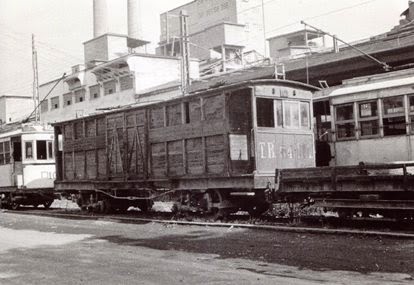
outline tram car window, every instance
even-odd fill
[[[33,156],[33,142],[27,142],[26,140],[25,145],[25,158],[27,159],[31,159],[35,158]]]
[[[46,141],[42,141],[38,140],[37,142],[36,140],[36,151],[37,151],[36,155],[36,159],[39,160],[46,160],[48,159],[47,154],[47,143]]]
[[[409,97],[409,102],[410,124],[411,127],[410,128],[411,134],[414,134],[414,95],[410,96]]]
[[[353,104],[346,104],[348,105],[337,106],[336,109],[336,128],[337,138],[340,139],[354,138],[355,136],[355,129],[354,112],[354,108]]]
[[[378,135],[379,133],[379,124],[378,109],[377,105],[378,103],[375,99],[375,101],[364,102],[358,104],[359,116],[359,126],[361,137],[365,137]]]
[[[402,135],[406,133],[406,129],[404,101],[404,96],[399,96],[397,97],[383,98],[383,110],[384,114],[383,116],[384,136]]]

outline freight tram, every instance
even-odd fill
[[[257,215],[267,211],[271,197],[267,195],[274,189],[274,169],[312,167],[315,161],[314,136],[312,125],[312,93],[317,88],[304,84],[285,80],[267,79],[263,80],[250,80],[229,84],[217,84],[204,90],[196,90],[187,95],[157,103],[133,106],[64,122],[55,123],[56,175],[55,187],[57,191],[76,195],[78,204],[81,208],[102,212],[126,210],[130,206],[138,207],[143,211],[149,210],[155,198],[174,192],[178,198],[174,209],[181,212],[196,212],[221,216],[243,209]]]
[[[45,208],[49,208],[55,198],[54,191],[55,167],[54,162],[53,133],[53,129],[42,126],[32,123],[14,123],[1,126],[0,131],[0,204],[1,208],[7,208],[16,209],[21,205],[31,205],[36,207],[42,204]]]

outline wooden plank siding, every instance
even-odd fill
[[[141,107],[136,107],[121,111],[98,115],[69,122],[61,123],[64,140],[63,159],[63,179],[67,181],[78,180],[124,180],[150,180],[207,177],[229,177],[235,175],[253,173],[252,169],[250,145],[252,123],[251,112],[251,88],[245,88],[241,91],[230,92],[221,92],[207,95],[202,93],[198,95]],[[230,161],[229,134],[241,134],[246,136],[249,147],[249,161]]]

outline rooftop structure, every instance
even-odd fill
[[[263,15],[261,5],[261,0],[216,0],[212,1],[200,0],[196,0],[162,14],[161,15],[161,34],[159,46],[156,54],[176,56],[181,55],[180,46],[180,22],[179,15],[181,11],[186,11],[188,18],[188,28],[190,40],[190,56],[202,60],[208,60],[216,58],[220,59],[223,66],[220,70],[224,71],[241,67],[243,62],[243,52],[254,51],[264,55],[265,51],[265,42],[263,30]]]
[[[34,109],[34,102],[32,96],[20,96],[6,95],[2,95],[0,98],[0,125],[12,123],[16,122],[21,121],[27,118]]]

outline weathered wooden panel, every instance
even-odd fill
[[[106,131],[106,121],[104,117],[102,117],[97,119],[97,135],[100,136],[104,136]]]
[[[150,130],[149,137],[150,142],[162,142],[166,141],[179,140],[185,138],[195,138],[205,136],[211,136],[221,134],[225,132],[226,128],[226,122],[223,120],[219,121],[215,121],[205,122],[205,121],[176,126],[169,127]]]
[[[64,179],[67,180],[73,180],[74,178],[73,158],[71,152],[64,154]]]
[[[76,179],[84,179],[85,177],[85,154],[82,150],[81,152],[75,152],[75,171]]]
[[[250,95],[251,95],[249,90],[243,90],[239,91],[233,92],[229,95],[228,103],[230,127],[231,131],[236,132],[250,132],[252,123],[251,106],[251,99]]]
[[[108,143],[107,145],[109,157],[108,159],[110,164],[110,171],[111,175],[119,175],[124,173],[124,167],[123,163],[124,153],[124,135],[123,130],[118,128],[119,129],[108,129],[107,132]]]
[[[196,138],[194,139],[187,139],[186,142],[186,155],[187,173],[195,175],[196,174],[200,174],[204,173],[203,152],[202,138]]]
[[[189,102],[189,109],[190,123],[197,122],[201,121],[201,105],[200,100],[198,97],[197,100],[193,100]]]
[[[182,123],[182,112],[181,103],[177,103],[179,104],[170,105],[166,107],[167,122],[167,126],[172,126],[181,125]]]
[[[167,143],[168,155],[168,172],[169,176],[177,176],[182,175],[184,174],[183,147],[183,143],[180,139],[180,141],[172,141]]]
[[[215,95],[217,96],[212,96],[204,98],[203,99],[203,103],[204,119],[209,121],[210,120],[215,120],[222,119],[224,118],[224,114],[225,98],[223,95]]]
[[[144,125],[140,127],[133,127],[127,129],[127,138],[128,144],[127,159],[127,163],[130,175],[140,175],[144,174],[144,164],[146,160],[145,136],[145,130]]]
[[[166,144],[162,143],[151,144],[151,165],[152,175],[155,177],[165,177],[166,173],[166,154],[165,145]]]
[[[95,120],[87,120],[86,122],[85,120],[85,125],[86,131],[85,129],[86,137],[92,137],[96,136],[96,125]]]
[[[104,149],[99,149],[98,152],[98,177],[102,179],[103,178],[107,178],[107,161],[106,150]]]
[[[154,129],[156,128],[160,128],[164,127],[164,108],[162,107],[157,107],[159,108],[154,108],[150,109],[150,128]]]
[[[207,172],[216,174],[223,173],[224,169],[226,154],[225,152],[224,137],[223,135],[219,135],[206,138],[206,156]]]
[[[75,135],[75,139],[83,138],[84,134],[83,130],[84,124],[83,126],[83,121],[78,121],[74,123]]]
[[[65,151],[79,151],[92,150],[101,148],[105,148],[105,136],[100,136],[96,137],[90,137],[76,140],[72,140],[66,141],[65,139]]]
[[[64,139],[65,141],[69,141],[73,139],[73,125],[71,124],[65,124],[64,127],[63,136],[64,134]]]
[[[87,178],[90,179],[96,179],[97,175],[97,171],[96,154],[96,150],[86,151],[86,170]]]

